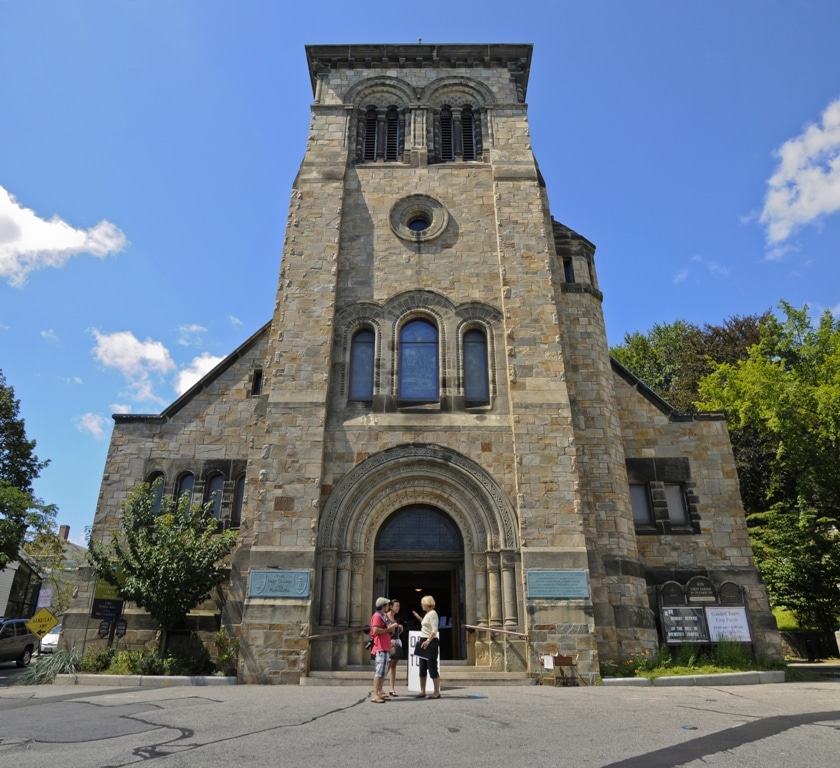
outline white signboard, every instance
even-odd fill
[[[710,638],[712,642],[727,640],[735,642],[752,642],[750,630],[747,619],[745,606],[732,606],[730,607],[706,607],[705,609]]]
[[[422,634],[418,631],[408,631],[408,682],[407,686],[409,691],[419,693],[420,689],[419,664],[420,660],[413,655],[414,644],[422,642]]]
[[[38,608],[49,607],[51,606],[52,598],[52,589],[42,587],[39,593],[37,606]]]

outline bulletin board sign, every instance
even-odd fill
[[[752,643],[751,634],[745,607],[741,606],[722,606],[720,607],[706,607],[705,609],[710,638],[712,642],[726,641]]]
[[[703,607],[663,607],[661,611],[662,628],[666,643],[676,645],[709,643],[710,637]]]

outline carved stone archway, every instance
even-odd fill
[[[320,634],[366,626],[373,598],[376,535],[390,516],[409,505],[431,506],[448,515],[460,532],[464,545],[466,620],[468,624],[514,628],[521,622],[519,535],[515,511],[499,485],[486,471],[468,458],[447,448],[426,444],[405,444],[374,454],[352,469],[337,483],[325,505],[319,524],[316,575],[316,623]],[[365,662],[363,646],[354,635],[337,635],[333,642],[319,641],[312,649],[313,669],[341,669]]]

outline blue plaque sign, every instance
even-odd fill
[[[586,571],[558,570],[527,570],[527,588],[528,598],[533,599],[541,598],[548,599],[589,599],[588,578]]]
[[[249,597],[273,597],[296,598],[308,598],[310,594],[310,572],[306,570],[252,570],[250,574]]]

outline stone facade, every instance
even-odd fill
[[[573,653],[582,674],[597,673],[599,661],[657,649],[657,586],[699,575],[744,586],[758,651],[773,657],[781,648],[764,591],[752,560],[726,426],[720,414],[681,418],[609,358],[592,244],[554,219],[531,146],[525,100],[532,48],[526,45],[420,45],[318,46],[306,49],[314,98],[307,149],[291,194],[277,295],[272,321],[160,416],[117,416],[94,524],[94,536],[106,534],[131,486],[161,472],[171,494],[184,471],[195,476],[194,498],[203,498],[211,476],[224,476],[221,519],[235,518],[241,501],[240,538],[224,593],[195,612],[198,627],[228,626],[241,640],[240,678],[247,682],[296,682],[311,670],[349,669],[367,662],[358,630],[367,624],[377,594],[401,597],[405,614],[420,601],[415,591],[434,589],[441,613],[450,618],[443,654],[491,670],[533,669],[540,654]],[[310,590],[299,596],[261,596],[248,578],[267,571],[309,575]],[[586,585],[582,594],[530,595],[528,578],[545,575]],[[673,531],[667,517],[666,484],[680,488],[690,514],[690,527]],[[634,524],[629,482],[649,487],[655,524]],[[85,571],[66,633],[85,633],[91,574]],[[413,354],[407,328],[433,333],[434,357],[425,367],[411,364]],[[478,358],[467,350],[470,332],[483,346]],[[370,379],[369,394],[358,396],[359,371]],[[485,397],[468,386],[483,377]],[[150,629],[139,614],[133,623],[140,633]]]

